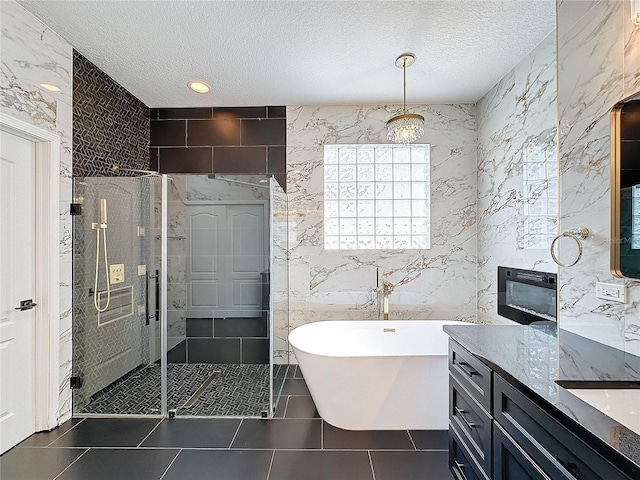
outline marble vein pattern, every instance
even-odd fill
[[[558,66],[559,160],[561,195],[561,230],[585,226],[592,232],[584,244],[584,257],[575,267],[559,269],[561,328],[640,356],[640,283],[632,281],[613,278],[609,270],[610,230],[610,167],[609,112],[613,105],[633,91],[640,90],[638,69],[640,54],[640,42],[634,40],[640,32],[629,21],[628,2],[602,1],[594,2],[583,12],[579,22],[572,23],[558,38]],[[595,284],[597,282],[627,283],[630,300],[627,304],[614,303],[595,298]]]
[[[637,46],[640,45],[640,28],[632,23],[624,20],[631,17],[631,6],[630,2],[624,2],[624,7],[623,20],[625,38],[624,39],[624,98],[640,92],[640,48]]]
[[[49,130],[59,135],[61,144],[60,161],[60,201],[58,208],[60,231],[60,329],[58,422],[62,423],[71,416],[71,391],[69,385],[69,378],[71,374],[71,311],[72,293],[71,264],[72,260],[71,241],[71,219],[67,212],[71,201],[72,91],[72,46],[14,1],[1,1],[0,6],[2,25],[0,49],[1,57],[0,90],[0,110],[10,116]],[[53,84],[61,89],[58,93],[49,92],[40,87],[41,83]]]
[[[355,320],[380,318],[378,296],[374,289],[385,280],[397,286],[391,298],[391,319],[449,319],[475,321],[475,238],[476,216],[475,203],[476,181],[475,105],[411,105],[410,110],[426,116],[426,132],[422,142],[431,144],[431,250],[325,251],[323,247],[323,144],[387,143],[385,123],[398,109],[397,105],[372,106],[287,106],[287,149],[288,193],[289,323],[288,328],[278,319],[275,326],[277,342],[284,345],[289,332],[297,326],[314,321],[337,319]],[[289,352],[289,363],[295,363],[295,357]]]
[[[477,267],[478,283],[478,319],[480,323],[498,323],[505,322],[497,314],[497,267],[501,265],[554,272],[555,268],[548,251],[543,248],[528,248],[524,234],[526,198],[523,189],[523,159],[527,148],[532,144],[555,151],[556,118],[555,113],[556,90],[555,85],[555,31],[542,42],[477,103],[478,162],[477,223],[478,263]]]
[[[270,278],[272,339],[274,363],[283,364],[288,363],[288,348],[287,335],[289,324],[289,314],[288,291],[289,287],[288,276],[288,239],[287,216],[288,206],[287,195],[277,181],[271,178],[271,185],[272,197],[271,201],[272,221],[272,244]]]

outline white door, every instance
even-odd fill
[[[228,286],[229,293],[225,300],[226,317],[259,317],[262,307],[262,281],[261,274],[265,270],[264,245],[265,240],[264,231],[264,207],[260,205],[229,205],[226,212],[227,216],[227,247],[229,252],[223,277]]]
[[[189,227],[187,257],[187,308],[189,317],[213,317],[217,318],[238,317],[257,317],[261,315],[262,301],[262,280],[261,275],[265,267],[264,205],[188,205],[187,210],[187,219]]]
[[[1,132],[0,155],[0,454],[35,432],[34,389],[35,309],[16,310],[22,300],[35,299],[35,143],[5,132]]]

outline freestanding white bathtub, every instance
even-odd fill
[[[393,430],[416,429],[443,430],[448,428],[448,337],[441,328],[446,324],[459,324],[463,322],[430,320],[380,321],[320,321],[298,327],[289,334],[289,340],[320,416],[334,426],[349,430]]]

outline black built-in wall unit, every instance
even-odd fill
[[[150,147],[151,168],[162,173],[237,174],[272,174],[286,191],[286,106],[257,106],[255,107],[220,107],[151,109],[150,138]]]

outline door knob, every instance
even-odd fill
[[[23,311],[25,310],[29,310],[38,305],[32,301],[34,300],[32,299],[26,299],[28,300],[23,300],[20,302],[20,306],[15,308],[15,310]]]

